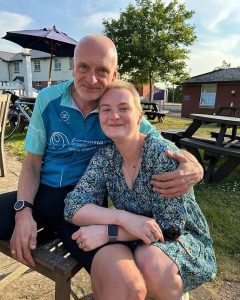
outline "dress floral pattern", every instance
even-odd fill
[[[154,218],[162,229],[171,227],[178,228],[182,233],[176,241],[155,242],[152,244],[158,247],[174,261],[178,267],[184,284],[184,291],[188,291],[197,287],[203,283],[214,279],[216,275],[216,261],[207,223],[195,199],[193,190],[179,197],[173,198],[165,198],[160,196],[159,193],[153,191],[150,182],[152,174],[159,174],[175,170],[178,166],[178,162],[165,156],[165,150],[178,151],[180,150],[170,141],[163,139],[158,139],[150,135],[146,136],[141,157],[141,168],[132,188],[128,187],[125,181],[122,170],[122,157],[118,150],[114,144],[104,147],[97,152],[92,159],[86,171],[73,191],[68,194],[65,200],[65,217],[70,223],[74,214],[82,207],[87,204],[92,203],[102,206],[104,197],[107,190],[110,197],[116,208],[138,214]],[[135,245],[141,245],[142,241],[134,241]]]

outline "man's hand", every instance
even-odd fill
[[[107,229],[107,225],[90,225],[88,226],[84,226],[80,227],[77,231],[72,234],[72,239],[76,241],[79,247],[85,251],[90,251],[95,249],[107,243],[108,242]]]
[[[37,225],[32,216],[32,212],[30,208],[26,208],[21,211],[17,212],[15,218],[15,227],[10,241],[10,245],[12,253],[14,259],[26,265],[35,266],[35,263],[32,256],[31,251],[36,248]]]
[[[159,175],[153,175],[151,183],[153,186],[153,190],[160,193],[164,197],[177,197],[187,192],[198,182],[203,179],[203,169],[195,157],[187,151],[183,150],[182,154],[169,151],[166,152],[167,156],[176,160],[179,162],[179,166],[177,170],[167,173]]]

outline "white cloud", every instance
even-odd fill
[[[227,63],[231,63],[231,67],[236,67],[240,66],[240,59],[238,55],[234,56],[234,55],[230,53],[226,54],[220,51],[216,48],[215,50],[213,49],[208,49],[206,48],[205,50],[201,49],[194,52],[190,54],[190,58],[188,64],[188,66],[190,70],[190,76],[194,76],[212,71],[217,67],[221,66],[224,59]]]
[[[210,19],[210,23],[208,25],[208,30],[213,31],[218,31],[218,27],[222,22],[227,20],[229,17],[231,13],[231,8],[229,7],[224,10],[220,11],[218,15],[214,18],[212,18],[212,22]]]
[[[5,11],[0,11],[0,37],[6,36],[5,35],[7,31],[16,31],[24,29],[26,29],[26,27],[32,23],[33,19],[28,16],[15,13],[13,13]],[[0,40],[0,51],[17,52],[21,51],[21,47],[14,43],[1,39]]]
[[[205,30],[217,32],[220,26],[224,24],[224,22],[236,20],[234,21],[240,21],[239,17],[240,1],[238,0],[228,0],[227,5],[225,0],[210,0],[206,1],[186,0],[185,2],[187,9],[193,9],[195,12],[193,19],[197,19],[199,24],[201,24],[205,29]]]
[[[114,19],[118,19],[121,13],[113,11],[112,12],[106,11],[107,12],[103,12],[95,13],[87,17],[85,23],[85,27],[90,27],[88,28],[95,27],[102,27],[103,18],[104,19],[112,18]]]

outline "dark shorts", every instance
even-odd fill
[[[69,223],[64,220],[64,200],[68,192],[72,190],[75,186],[70,186],[59,188],[54,188],[41,184],[35,198],[33,210],[33,216],[39,227],[44,227],[51,231],[57,232],[65,247],[82,265],[86,269],[88,273],[90,273],[92,261],[94,256],[99,249],[99,248],[89,252],[85,252],[79,248],[75,241],[71,240],[71,235],[80,227]],[[16,200],[16,192],[11,192],[0,195],[0,239],[6,240],[10,238],[14,229],[15,219],[15,213],[13,206]]]

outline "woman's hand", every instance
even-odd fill
[[[84,251],[90,251],[95,249],[107,243],[108,242],[107,229],[107,225],[89,225],[91,226],[86,226],[80,227],[77,231],[72,234],[72,239],[76,241],[79,247],[80,248]]]
[[[117,220],[117,225],[121,225],[124,229],[137,238],[142,240],[145,244],[149,245],[153,242],[160,240],[161,242],[165,242],[164,239],[162,232],[160,228],[154,219],[147,217],[139,215],[137,215],[124,211],[122,211],[118,216]]]

